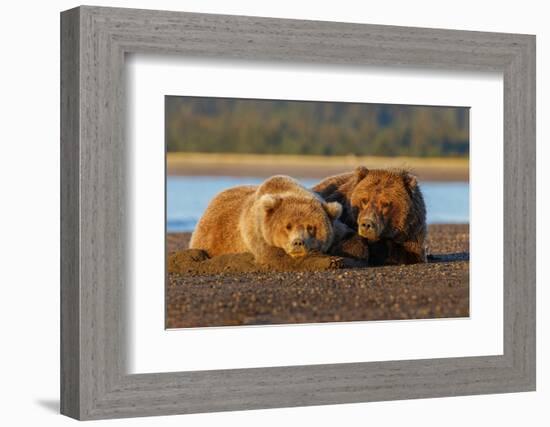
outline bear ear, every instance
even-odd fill
[[[341,215],[343,210],[342,205],[338,202],[331,202],[327,203],[323,203],[323,207],[329,216],[332,220],[338,219]]]
[[[359,183],[362,180],[367,176],[368,172],[369,172],[367,168],[363,166],[358,166],[354,171],[353,175],[354,175],[355,180],[355,184]]]
[[[403,175],[403,180],[406,186],[410,189],[412,189],[416,187],[418,183],[417,178],[417,177],[413,175],[408,172],[404,172]]]
[[[282,202],[282,198],[280,196],[268,194],[264,194],[260,199],[260,201],[261,205],[266,212],[271,212],[275,210],[281,203]]]

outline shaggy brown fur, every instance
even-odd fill
[[[319,194],[328,202],[338,201],[343,205],[343,212],[340,219],[344,224],[353,229],[368,246],[368,257],[370,265],[408,264],[426,262],[425,240],[426,236],[426,211],[423,197],[415,177],[405,170],[369,170],[364,167],[358,167],[352,172],[326,178],[312,189]]]
[[[333,221],[340,216],[343,207],[337,202],[326,202],[316,194],[302,186],[290,177],[282,176],[273,176],[259,186],[239,186],[221,192],[211,201],[193,233],[190,243],[190,249],[202,249],[211,257],[224,254],[232,254],[248,252],[253,254],[256,262],[275,266],[282,262],[286,267],[291,259],[297,260],[307,255],[325,253],[332,244],[334,238]]]

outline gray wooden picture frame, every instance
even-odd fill
[[[81,6],[61,13],[61,413],[81,420],[312,405],[526,391],[535,389],[535,36],[525,35],[262,18]],[[318,64],[406,66],[454,70],[486,70],[504,73],[504,260],[503,355],[416,360],[128,375],[126,369],[125,287],[127,274],[126,175],[124,62],[126,53],[174,54],[195,57],[268,60]],[[163,289],[163,278],[159,278],[159,292]]]

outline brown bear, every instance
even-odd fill
[[[190,241],[190,248],[204,250],[210,258],[223,254],[252,253],[258,263],[276,266],[283,264],[288,266],[291,260],[300,260],[311,254],[319,255],[325,253],[333,243],[334,236],[333,221],[341,215],[342,207],[339,202],[326,202],[318,195],[302,186],[292,178],[285,176],[275,176],[268,179],[258,186],[239,186],[223,191],[214,197],[199,221]],[[335,258],[327,255],[321,255],[331,262],[335,262]]]
[[[416,178],[405,170],[368,169],[361,166],[351,172],[326,178],[312,188],[328,202],[340,202],[344,208],[340,220],[358,234],[351,238],[356,245],[358,239],[368,246],[368,265],[410,264],[426,262],[425,240],[427,231],[425,203]]]

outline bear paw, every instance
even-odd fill
[[[333,246],[330,253],[334,255],[361,260],[368,260],[369,256],[369,251],[367,241],[358,235],[355,235],[342,241]]]
[[[335,256],[331,257],[330,258],[329,269],[338,269],[346,267],[345,260],[343,257],[338,257]]]
[[[336,269],[345,268],[345,262],[344,258],[337,256],[310,256],[305,258],[304,258],[300,264],[301,269],[312,271],[332,270]]]

